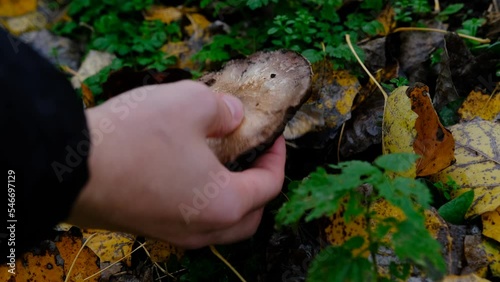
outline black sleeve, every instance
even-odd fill
[[[0,126],[2,143],[1,147],[4,188],[0,190],[2,202],[0,210],[0,241],[1,248],[0,261],[8,260],[14,249],[15,256],[19,257],[28,249],[35,246],[42,240],[48,238],[56,224],[66,219],[78,194],[88,179],[87,157],[90,145],[83,105],[66,77],[52,65],[27,45],[0,28],[0,109],[1,115]]]

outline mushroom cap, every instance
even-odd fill
[[[287,50],[280,50],[276,51],[263,51],[255,53],[244,59],[230,61],[219,71],[209,73],[203,76],[199,80],[205,83],[214,91],[232,95],[238,97],[244,104],[245,116],[239,127],[227,136],[220,138],[208,138],[207,142],[222,163],[226,164],[235,161],[240,157],[253,152],[253,159],[263,151],[276,140],[278,136],[282,134],[286,124],[293,116],[298,108],[309,98],[312,73],[310,62],[298,53]]]

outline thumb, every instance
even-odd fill
[[[216,104],[216,111],[208,126],[206,133],[207,133],[207,137],[217,137],[224,136],[230,133],[236,129],[241,123],[243,119],[244,115],[244,108],[242,102],[237,98],[233,96],[226,94],[219,93],[215,95],[217,103]]]

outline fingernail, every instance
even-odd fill
[[[233,96],[229,95],[223,95],[222,98],[226,104],[230,111],[233,118],[233,119],[240,120],[243,116],[243,105],[241,101],[237,98]]]

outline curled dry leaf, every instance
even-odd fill
[[[389,96],[385,113],[383,128],[384,134],[384,153],[407,152],[418,154],[422,156],[417,162],[414,175],[410,171],[410,176],[427,176],[439,172],[454,163],[455,159],[454,155],[455,143],[451,132],[442,125],[437,114],[432,105],[428,87],[421,83],[417,83],[412,87],[399,87]]]
[[[271,145],[278,136],[282,134],[286,124],[293,116],[298,108],[308,99],[312,73],[310,63],[298,53],[292,51],[282,50],[269,52],[258,52],[243,60],[234,60],[227,63],[221,71],[208,73],[199,79],[215,91],[233,95],[237,97],[244,103],[245,117],[241,125],[233,132],[224,138],[209,138],[208,143],[222,163],[234,162],[239,157],[259,147]]]

